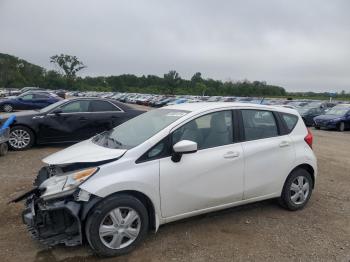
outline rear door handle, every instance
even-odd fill
[[[224,158],[229,159],[235,158],[239,157],[240,153],[238,152],[230,151],[224,154]]]
[[[281,147],[287,147],[291,144],[287,141],[282,141],[279,145],[279,147],[283,148]]]
[[[85,117],[80,117],[79,120],[82,121],[86,121],[89,120]]]

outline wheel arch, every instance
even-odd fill
[[[13,127],[18,127],[22,126],[27,128],[31,130],[34,136],[34,145],[37,141],[37,132],[34,130],[36,129],[34,129],[28,125],[20,123],[16,123],[16,122],[10,125],[10,129],[15,128]]]
[[[86,220],[90,214],[94,207],[102,201],[108,198],[113,197],[124,194],[125,195],[129,195],[134,197],[140,201],[146,208],[148,212],[149,220],[149,228],[152,230],[157,231],[159,227],[159,218],[156,212],[154,204],[150,198],[145,194],[139,191],[133,190],[123,190],[111,194],[106,196],[102,198],[99,197],[98,199],[94,201],[92,205],[88,205],[88,210],[84,210],[84,212],[82,215],[82,220]]]
[[[286,180],[286,182],[290,174],[294,172],[295,170],[299,169],[303,169],[307,171],[311,176],[312,180],[312,187],[314,190],[315,182],[315,172],[314,168],[309,164],[305,163],[299,165],[294,168],[293,169],[289,174]]]

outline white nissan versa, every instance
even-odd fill
[[[42,160],[48,165],[41,169],[34,183],[34,189],[12,201],[26,200],[26,207],[23,213],[23,220],[34,237],[49,245],[63,243],[67,245],[79,245],[85,238],[96,253],[105,256],[112,256],[127,253],[143,240],[149,229],[157,230],[160,225],[183,218],[270,198],[279,198],[281,205],[290,210],[302,209],[308,201],[314,188],[317,171],[316,159],[312,149],[312,135],[305,126],[299,114],[294,109],[257,105],[233,103],[193,103],[170,106],[147,112],[109,131],[72,146]]]

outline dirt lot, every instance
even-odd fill
[[[201,216],[162,226],[156,235],[151,233],[144,243],[131,254],[123,257],[108,259],[103,261],[350,261],[350,132],[341,133],[314,130],[315,139],[314,147],[319,163],[319,176],[313,196],[305,209],[297,212],[291,212],[283,210],[272,200],[258,203]],[[0,157],[0,175],[1,179],[0,190],[0,249],[1,261],[47,261],[51,262],[62,261],[97,261],[87,246],[75,248],[57,247],[48,249],[32,240],[21,222],[21,216],[22,204],[6,205],[11,198],[20,193],[31,188],[31,183],[37,171],[41,166],[41,159],[46,156],[63,148],[68,145],[62,145],[55,147],[42,147],[23,152],[11,152],[5,157]]]

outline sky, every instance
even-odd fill
[[[79,75],[88,76],[129,74],[144,75],[152,74],[161,76],[171,70],[176,70],[182,78],[189,79],[196,72],[201,72],[203,77],[226,81],[257,80],[284,87],[289,91],[339,92],[344,90],[350,93],[350,0],[344,0],[143,0],[0,0],[0,53],[7,53],[24,59],[49,69],[55,69],[49,61],[50,56],[63,53],[77,56],[88,66]]]

